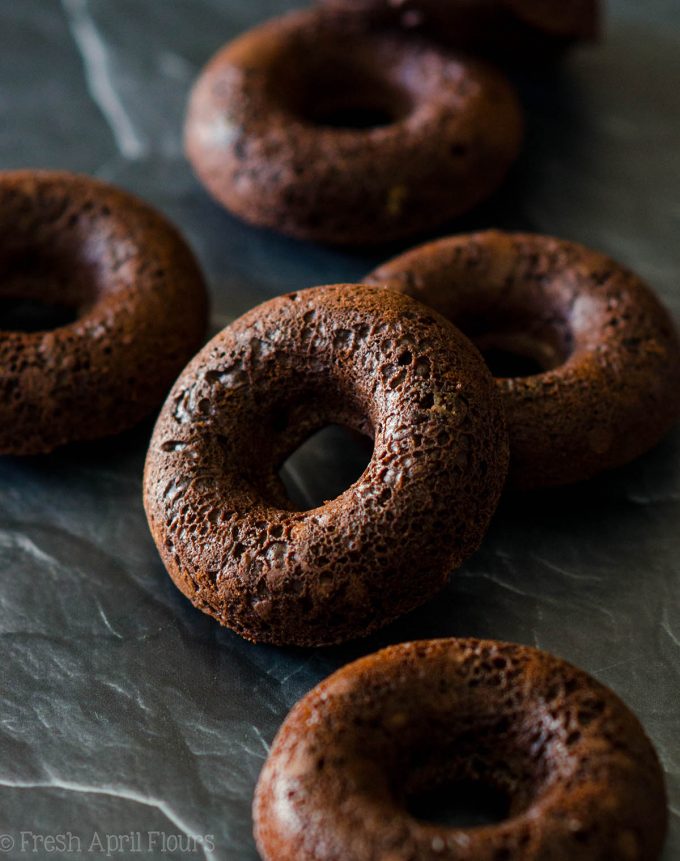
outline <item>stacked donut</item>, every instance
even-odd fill
[[[146,467],[145,495],[148,520],[167,570],[191,602],[249,639],[280,644],[323,645],[366,634],[428,599],[480,543],[506,480],[509,450],[510,486],[527,489],[577,482],[630,461],[658,441],[677,417],[680,349],[672,322],[654,295],[636,276],[605,257],[575,244],[545,237],[491,232],[447,239],[415,249],[370,273],[362,286],[336,285],[280,297],[250,312],[214,339],[180,376],[159,418]],[[209,192],[244,220],[298,237],[336,243],[380,242],[418,232],[476,204],[498,185],[518,151],[522,125],[517,98],[502,72],[451,47],[464,36],[468,47],[490,55],[508,21],[551,51],[571,40],[596,35],[598,7],[593,0],[571,4],[522,0],[325,0],[317,8],[292,13],[251,30],[222,49],[199,76],[190,98],[185,130],[187,155]],[[360,479],[336,499],[312,511],[296,511],[285,495],[277,470],[302,441],[329,423],[339,423],[373,439],[373,457]],[[526,369],[494,368],[499,353]]]
[[[247,314],[212,340],[196,357],[176,383],[158,419],[145,469],[145,504],[151,530],[166,567],[180,589],[196,605],[250,640],[286,645],[324,645],[364,635],[422,603],[445,585],[448,574],[478,547],[500,496],[507,470],[508,445],[500,399],[482,359],[466,338],[441,316],[406,296],[365,285],[339,285],[311,289],[274,299]],[[277,470],[308,435],[333,422],[372,437],[374,446],[371,462],[357,482],[335,500],[310,511],[297,511],[287,499]]]
[[[280,644],[322,645],[366,634],[428,599],[480,543],[506,480],[516,490],[578,482],[630,461],[656,443],[678,416],[680,347],[671,319],[651,291],[635,275],[602,255],[558,238],[490,232],[436,241],[408,252],[367,275],[365,284],[322,287],[280,297],[252,311],[214,339],[179,378],[159,418],[147,462],[144,491],[149,524],[168,572],[191,602],[250,640]],[[429,859],[655,859],[666,828],[665,793],[659,762],[639,723],[614,695],[568,664],[532,649],[486,641],[443,640],[397,646],[346,667],[304,697],[285,721],[259,780],[254,807],[256,843],[266,861],[425,861]],[[207,190],[238,217],[295,237],[345,245],[383,242],[419,233],[475,206],[499,186],[519,150],[523,126],[519,104],[507,79],[485,62],[456,52],[462,47],[497,58],[521,54],[543,59],[597,32],[597,5],[522,0],[325,0],[320,8],[271,21],[231,43],[212,60],[193,89],[185,131],[188,155]],[[337,498],[309,511],[299,511],[288,501],[277,473],[284,460],[311,432],[334,422],[373,438],[373,456],[359,480]],[[432,824],[414,812],[414,797],[463,781],[501,792],[508,804],[498,825],[472,829]]]
[[[575,244],[543,237],[492,232],[438,241],[386,264],[367,278],[368,284],[318,287],[279,297],[254,309],[215,337],[184,370],[160,413],[146,461],[145,507],[158,550],[172,579],[193,604],[251,641],[316,647],[365,635],[429,599],[481,541],[504,485],[510,452],[511,484],[522,489],[575,481],[628,461],[659,438],[677,416],[680,347],[668,314],[641,280],[609,259]],[[569,664],[534,649],[489,641],[443,640],[398,645],[346,667],[308,694],[286,718],[259,779],[254,807],[256,841],[265,861],[372,861],[378,859],[522,861],[658,858],[666,830],[665,786],[657,756],[638,721],[615,695]],[[303,512],[287,499],[277,470],[308,435],[333,422],[373,438],[373,456],[362,476],[338,498]],[[498,822],[479,829],[428,822],[417,804],[421,796],[471,784],[500,795],[505,806]],[[482,347],[506,349],[544,369],[523,377],[493,377],[476,347],[447,317],[461,324]]]
[[[162,559],[178,587],[197,606],[249,639],[283,645],[324,645],[363,635],[423,603],[445,584],[448,574],[479,546],[504,486],[510,453],[512,485],[523,489],[574,482],[627,462],[655,443],[677,418],[680,381],[680,348],[671,320],[654,295],[637,277],[603,256],[574,244],[543,237],[487,233],[440,241],[408,253],[368,276],[369,284],[319,287],[274,299],[248,313],[213,339],[194,359],[175,384],[157,422],[145,470],[146,513]],[[373,458],[359,480],[339,497],[316,509],[298,512],[287,499],[278,472],[287,457],[314,431],[338,423],[373,439]],[[494,379],[475,346],[443,314],[460,324],[482,346],[504,346],[546,368],[539,373]]]
[[[482,541],[504,487],[523,490],[567,484],[625,464],[655,444],[678,417],[680,346],[671,318],[650,289],[630,270],[575,243],[533,235],[489,231],[427,243],[379,267],[360,284],[322,286],[280,296],[250,311],[211,340],[186,366],[167,395],[150,442],[144,477],[144,508],[160,555],[172,579],[194,605],[250,640],[278,645],[321,646],[364,636],[429,600]],[[395,646],[343,668],[297,704],[281,729],[258,784],[254,810],[257,843],[266,861],[354,861],[655,859],[666,828],[665,791],[657,756],[636,719],[616,696],[573,666],[533,649],[490,641],[440,640]],[[596,31],[596,5],[528,0],[328,0],[320,7],[267,23],[233,42],[210,63],[193,90],[186,128],[187,153],[209,191],[242,219],[302,238],[354,244],[392,240],[425,230],[476,205],[498,186],[518,152],[522,125],[518,101],[503,74],[456,51],[462,44],[498,56],[525,44],[546,55]],[[207,310],[202,276],[182,238],[158,213],[124,192],[86,178],[47,172],[15,172],[0,176],[2,295],[67,303],[77,320],[50,332],[2,332],[0,451],[27,455],[120,431],[153,409],[202,340]],[[334,422],[372,439],[374,453],[361,477],[337,498],[304,512],[288,499],[278,471],[289,455],[314,432]],[[482,829],[434,825],[414,812],[414,798],[466,780],[500,792],[508,802],[500,823]]]

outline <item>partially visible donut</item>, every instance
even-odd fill
[[[466,211],[490,195],[501,183],[519,151],[523,124],[516,94],[503,76],[482,62],[455,55],[419,39],[394,32],[366,32],[343,26],[316,11],[301,11],[275,19],[243,35],[220,51],[202,72],[191,94],[185,130],[186,151],[198,178],[219,202],[245,221],[300,238],[335,244],[364,244],[379,243],[422,232]]]
[[[75,321],[48,331],[5,331],[0,311],[0,454],[33,454],[47,452],[63,444],[111,435],[133,425],[159,404],[182,367],[200,345],[206,328],[206,293],[201,273],[183,238],[159,213],[130,194],[88,177],[50,171],[19,171],[0,174],[0,298],[4,300],[29,300],[67,306],[77,314]]]
[[[545,34],[566,39],[595,39],[599,33],[601,12],[599,0],[543,0],[501,0],[509,11],[525,24]]]
[[[532,648],[492,641],[446,639],[399,644],[349,664],[317,686],[293,708],[279,731],[258,782],[254,805],[255,838],[264,861],[602,861],[656,861],[662,847],[667,826],[666,793],[658,758],[640,723],[617,696],[585,673],[555,657]],[[507,818],[485,827],[460,828],[423,821],[414,812],[419,795],[433,796],[461,783],[481,785],[508,799]]]
[[[421,32],[455,48],[471,51],[479,51],[522,64],[546,60],[559,54],[564,47],[577,40],[594,40],[600,33],[600,0],[318,0],[327,13],[347,25],[352,23],[360,28],[394,24],[413,32]]]
[[[490,232],[446,238],[414,249],[378,268],[364,280],[412,296],[437,310],[461,328],[483,352],[508,351],[536,363],[531,374],[496,379],[505,406],[511,447],[511,482],[517,487],[532,488],[577,482],[629,462],[656,444],[680,415],[680,343],[671,318],[652,291],[637,276],[608,257],[572,242],[544,236]]]
[[[304,646],[328,644],[362,636],[425,602],[446,583],[448,574],[479,546],[503,486],[507,465],[507,439],[494,383],[477,351],[450,323],[407,297],[357,284],[315,288],[273,299],[246,314],[212,340],[180,375],[161,413],[151,441],[145,469],[144,498],[150,528],[163,561],[175,583],[194,605],[251,641]],[[312,510],[298,511],[286,496],[278,471],[289,455],[314,432],[330,424],[340,424],[374,439],[374,451],[364,474],[340,496]]]

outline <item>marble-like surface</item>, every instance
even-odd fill
[[[268,745],[290,706],[330,670],[378,646],[408,638],[448,635],[492,636],[537,645],[566,657],[615,689],[640,716],[657,747],[667,774],[672,817],[665,861],[680,857],[680,432],[631,467],[581,487],[504,502],[481,551],[455,575],[442,597],[368,641],[336,649],[304,651],[251,646],[191,608],[166,577],[146,527],[140,496],[142,466],[151,423],[113,440],[64,450],[46,458],[0,459],[0,701],[0,850],[8,857],[87,857],[108,847],[113,857],[204,858],[254,861],[249,800]],[[294,4],[279,0],[0,0],[0,167],[41,166],[87,171],[133,190],[159,206],[185,230],[209,277],[216,327],[268,296],[314,284],[356,279],[388,253],[353,254],[301,244],[244,227],[213,204],[194,179],[181,154],[180,125],[190,82],[212,52],[241,29]],[[539,230],[579,240],[612,254],[641,271],[680,318],[680,21],[676,0],[611,0],[607,38],[601,46],[576,50],[556,73],[521,81],[530,119],[526,152],[503,191],[486,206],[450,229],[490,226]],[[304,493],[315,494],[336,448],[316,446],[296,477]],[[62,851],[40,838],[63,835]],[[138,845],[121,839],[128,832],[139,835]]]

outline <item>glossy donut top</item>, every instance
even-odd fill
[[[171,576],[192,602],[251,640],[303,645],[331,643],[362,635],[420,604],[445,584],[449,572],[479,545],[502,489],[507,465],[507,438],[493,381],[475,349],[443,318],[405,297],[359,284],[314,288],[274,299],[252,310],[213,339],[180,376],[161,413],[150,445],[145,474],[145,508],[159,551]],[[341,495],[318,508],[299,512],[286,497],[277,469],[311,433],[329,424],[341,424],[374,439],[373,455],[363,475]]]
[[[112,434],[138,421],[160,401],[174,378],[200,344],[206,325],[206,296],[202,277],[190,250],[175,229],[160,214],[130,194],[88,177],[50,171],[19,171],[0,174],[0,298],[29,300],[66,305],[74,310],[76,321],[49,331],[1,331],[0,336],[0,452],[20,454],[49,451],[62,443]]]
[[[666,799],[662,773],[655,752],[636,718],[611,691],[568,663],[533,648],[490,641],[448,639],[399,644],[347,665],[316,687],[294,707],[278,733],[258,783],[254,805],[255,835],[265,861],[372,861],[389,858],[425,861],[577,861],[652,861],[658,857],[666,829]],[[464,829],[420,820],[411,811],[419,795],[444,790],[459,781],[471,781],[502,792],[509,800],[508,816],[497,824]]]
[[[574,243],[545,236],[492,232],[452,237],[423,245],[379,267],[366,280],[407,294],[434,308],[460,327],[482,349],[500,347],[535,360],[537,373],[497,379],[505,405],[511,442],[511,479],[516,486],[535,487],[575,482],[628,462],[655,444],[676,420],[680,411],[680,344],[672,319],[651,290],[634,274],[606,256]]]

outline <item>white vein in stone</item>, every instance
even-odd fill
[[[464,576],[471,579],[481,579],[486,580],[511,593],[533,600],[539,600],[539,597],[516,587],[493,575],[485,572],[461,572],[458,577]],[[540,598],[547,603],[556,603],[545,598]]]
[[[601,578],[596,576],[583,574],[583,575],[572,572],[536,554],[530,554],[536,561],[550,570],[561,575],[570,580],[580,581],[601,582]]]
[[[136,791],[122,788],[90,786],[71,781],[66,781],[55,777],[50,781],[38,781],[34,782],[12,781],[0,777],[0,786],[15,789],[53,789],[118,798],[158,810],[171,824],[196,843],[201,849],[207,861],[212,861],[218,857],[203,844],[204,835],[200,835],[195,832],[175,814],[169,806],[162,800],[146,797]]]
[[[674,645],[680,649],[680,640],[676,634],[672,630],[668,616],[667,610],[664,609],[661,622],[661,627],[662,629],[673,643]]]
[[[105,625],[110,632],[113,636],[119,639],[123,639],[121,634],[114,629],[111,624],[106,614],[103,609],[99,603],[97,603],[97,608],[100,616]]]
[[[49,567],[61,567],[57,559],[46,553],[31,540],[27,535],[17,532],[9,530],[5,532],[0,532],[0,547],[7,549],[17,548],[33,558],[37,561]]]
[[[307,664],[304,663],[299,666],[295,668],[278,681],[280,685],[286,684],[289,680],[297,675],[303,671],[307,668]]]
[[[655,495],[636,494],[634,493],[628,494],[628,500],[634,504],[643,505],[673,505],[680,502],[680,494],[671,492]]]
[[[628,657],[626,657],[615,662],[598,668],[591,671],[592,674],[596,676],[603,673],[607,672],[624,665],[634,663],[634,660]]]
[[[270,750],[269,746],[263,736],[260,730],[253,724],[252,728],[255,735],[262,745],[264,749],[266,755],[268,755]]]
[[[108,123],[121,154],[127,159],[134,160],[142,158],[148,151],[147,144],[137,132],[122,102],[111,81],[108,52],[105,44],[100,35],[88,10],[87,0],[61,0],[71,34],[82,57],[88,89],[93,99]]]

